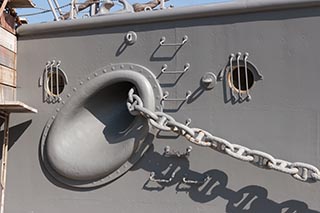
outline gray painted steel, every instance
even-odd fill
[[[144,106],[151,110],[155,110],[160,104],[161,89],[154,76],[151,72],[144,68],[133,64],[117,64],[102,69],[98,72],[95,72],[95,77],[83,86],[73,90],[77,93],[65,104],[63,100],[55,117],[49,121],[43,134],[41,148],[41,160],[49,172],[58,180],[67,185],[74,187],[93,187],[105,184],[117,178],[128,170],[142,155],[151,142],[148,136],[150,131],[147,121],[139,117],[134,117],[128,113],[126,102],[128,95],[127,91],[133,87],[137,88],[144,100]]]
[[[134,24],[141,24],[153,22],[167,21],[171,21],[196,18],[208,16],[216,16],[248,13],[251,12],[265,11],[296,8],[319,6],[320,2],[317,0],[243,0],[236,0],[234,1],[226,2],[209,5],[202,5],[193,7],[177,8],[179,9],[160,11],[155,11],[151,13],[142,13],[126,14],[106,16],[96,17],[92,19],[73,20],[64,22],[54,23],[54,22],[42,24],[28,25],[22,27],[17,30],[20,35],[34,35],[71,31],[102,27],[107,27]]]
[[[193,127],[197,126],[233,143],[242,144],[253,149],[262,150],[289,161],[303,161],[320,167],[320,118],[319,71],[320,5],[319,1],[237,1],[233,3],[226,3],[192,9],[94,18],[90,19],[28,26],[19,29],[18,56],[17,99],[38,108],[39,113],[35,115],[13,115],[11,125],[11,146],[9,153],[8,176],[6,198],[6,212],[32,212],[204,212],[320,212],[320,183],[306,183],[300,182],[287,175],[259,168],[205,148],[193,146],[189,158],[172,158],[162,155],[166,146],[183,153],[190,144],[181,137],[166,133],[150,134],[153,144],[139,161],[126,173],[109,184],[95,188],[74,188],[66,185],[52,176],[42,161],[41,154],[41,139],[47,123],[57,113],[60,105],[43,102],[42,88],[38,86],[38,80],[44,71],[47,61],[61,60],[61,66],[69,80],[61,96],[66,105],[75,99],[81,83],[85,86],[99,76],[104,67],[114,64],[134,63],[142,66],[153,72],[164,91],[168,91],[170,98],[183,98],[188,90],[193,93],[187,102],[171,101],[165,102],[164,111],[182,122],[191,117]],[[249,60],[263,74],[264,79],[256,82],[250,91],[252,100],[243,102],[232,101],[226,95],[227,86],[219,78],[213,90],[205,90],[201,85],[201,78],[210,71],[217,76],[228,65],[230,53],[250,53]],[[161,184],[148,181],[151,172],[155,172],[155,178],[169,178],[174,170],[177,174],[171,183]],[[187,62],[191,68],[183,74],[161,74],[162,65],[167,64],[169,70],[182,70]],[[212,177],[201,186],[181,184],[182,177],[200,181],[207,176]],[[179,43],[186,34],[189,40],[182,46],[159,46],[160,39],[165,35],[167,43]],[[130,46],[124,41],[128,31],[134,31],[137,35],[137,42]],[[118,88],[114,87],[109,93],[118,94]],[[127,121],[123,116],[119,116],[119,122]],[[105,100],[117,100],[106,95]]]

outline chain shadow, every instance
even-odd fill
[[[143,169],[151,173],[154,173],[155,177],[153,178],[162,180],[166,180],[169,182],[157,183],[152,181],[148,178],[143,185],[143,189],[149,191],[161,191],[167,187],[170,187],[177,184],[183,177],[186,170],[190,166],[188,158],[184,157],[167,157],[163,154],[157,153],[159,152],[154,152],[154,148],[152,144],[146,154],[145,159],[147,156],[148,160],[146,161],[141,161],[130,170],[134,170]],[[171,177],[173,179],[169,181]]]
[[[268,198],[268,190],[265,188],[260,186],[254,185],[245,186],[238,191],[228,188],[228,175],[223,171],[214,169],[206,171],[202,173],[191,170],[189,160],[186,158],[169,158],[154,151],[153,145],[143,158],[132,170],[143,169],[149,172],[154,172],[160,180],[162,178],[168,180],[174,171],[176,173],[170,182],[162,183],[153,182],[148,179],[143,186],[143,190],[160,192],[161,191],[168,187],[175,187],[177,193],[184,193],[193,201],[204,204],[220,198],[227,200],[226,212],[231,213],[247,213],[251,212],[268,213],[320,213],[319,211],[310,209],[306,202],[295,200],[288,200],[281,203],[277,203],[270,198]],[[183,178],[187,178],[190,182],[193,181],[193,183],[187,183],[182,181]]]

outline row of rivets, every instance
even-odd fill
[[[107,69],[105,67],[102,71],[103,73],[107,73]],[[128,67],[132,70],[135,68],[133,67],[135,66],[131,65]],[[117,67],[113,66],[112,65],[111,70],[116,70],[116,68]],[[95,77],[98,77],[99,75],[96,71],[94,74]],[[156,106],[157,111],[158,110],[161,110],[161,107],[160,106]],[[124,69],[125,65],[121,64],[120,67],[122,69]],[[147,78],[151,80],[152,78],[151,74],[150,76],[149,74]],[[144,71],[140,69],[139,68],[138,72],[141,73]],[[89,75],[87,78],[88,81],[92,79],[91,78]],[[85,83],[82,81],[80,81],[79,84],[82,85]],[[74,87],[73,90],[75,93],[77,90],[77,88]],[[67,93],[67,97],[70,98],[71,96],[70,92],[68,95]],[[153,88],[156,89],[157,87],[157,85],[154,85]],[[161,98],[158,96],[155,98],[158,100]],[[55,110],[58,112],[61,110],[58,108]],[[63,106],[65,103],[63,100],[62,102]],[[53,115],[52,119],[54,120],[55,118]],[[48,129],[50,126],[49,124]]]

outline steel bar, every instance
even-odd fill
[[[47,0],[50,7],[55,20],[58,21],[59,21],[59,18],[54,7],[53,2],[52,4],[51,0]]]

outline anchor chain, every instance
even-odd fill
[[[275,158],[271,155],[265,152],[257,150],[253,150],[241,145],[231,143],[224,139],[213,135],[209,132],[200,128],[193,128],[177,121],[171,116],[163,112],[154,112],[143,106],[143,101],[135,92],[133,87],[128,94],[127,106],[130,113],[136,116],[141,115],[147,119],[152,126],[162,131],[170,131],[185,137],[190,142],[199,146],[207,147],[242,161],[248,162],[262,168],[269,169],[291,175],[295,179],[306,182],[309,181],[320,181],[320,172],[318,168],[310,164],[299,162],[290,162]]]

